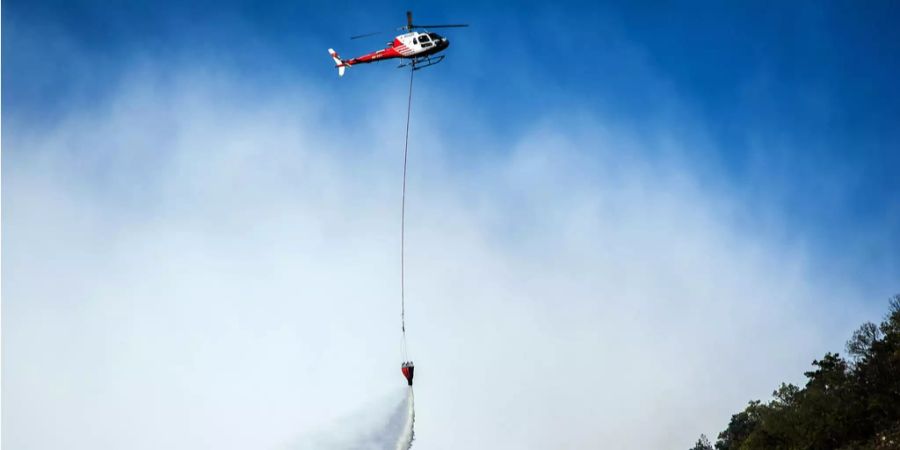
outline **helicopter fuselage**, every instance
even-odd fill
[[[351,65],[374,62],[386,59],[401,58],[413,59],[414,58],[426,57],[442,51],[449,46],[449,39],[432,32],[423,32],[413,31],[396,37],[386,48],[344,61],[342,63],[349,66]]]

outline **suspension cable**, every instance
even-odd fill
[[[403,159],[403,177],[402,190],[401,213],[401,247],[400,251],[401,267],[401,319],[402,341],[402,352],[403,360],[407,361],[407,350],[405,320],[405,203],[407,172],[408,143],[409,139],[409,130],[411,111],[411,105],[413,82],[413,75],[415,71],[415,65],[413,64],[410,71],[410,76],[406,130]]]

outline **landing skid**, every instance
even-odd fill
[[[414,58],[409,62],[399,65],[398,68],[408,67],[412,67],[412,70],[419,70],[439,63],[444,60],[445,55],[440,55],[435,57],[426,57]]]

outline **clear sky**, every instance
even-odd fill
[[[3,3],[3,444],[16,448],[58,448],[68,435],[84,448],[120,448],[139,430],[168,437],[143,440],[147,448],[276,446],[347,415],[400,377],[395,365],[396,223],[407,75],[390,62],[352,68],[340,79],[325,49],[350,57],[382,47],[392,34],[351,41],[348,36],[403,25],[407,8],[423,23],[471,23],[471,28],[445,30],[452,43],[442,64],[416,73],[411,140],[410,246],[412,305],[413,352],[431,361],[418,401],[419,442],[424,448],[585,446],[611,441],[635,448],[685,448],[702,432],[713,435],[747,399],[766,396],[781,381],[795,380],[813,358],[837,349],[862,320],[877,320],[900,283],[900,7],[897,2],[557,2],[131,2],[14,0]],[[111,420],[141,401],[147,407],[106,437],[84,423]],[[566,379],[540,379],[559,372],[557,364],[575,364],[571,391],[557,387]],[[159,393],[135,393],[154,373],[165,379]],[[207,431],[241,423],[248,431],[212,439]],[[499,364],[500,379],[463,382]],[[230,408],[271,412],[267,420],[250,418]],[[182,410],[175,427],[162,411]],[[53,410],[48,433],[40,411]],[[338,395],[308,394],[309,385]],[[571,415],[544,413],[563,405]],[[334,379],[323,366],[342,368]]]

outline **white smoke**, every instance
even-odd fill
[[[217,72],[168,69],[126,79],[120,92],[52,123],[3,125],[3,447],[45,449],[273,449],[309,432],[350,430],[366,444],[394,446],[400,440],[406,397],[393,396],[367,426],[333,427],[385,387],[404,383],[399,373],[399,204],[405,88],[321,99],[322,85],[297,82],[271,89]],[[407,326],[411,353],[422,371],[416,374],[420,413],[415,443],[431,449],[493,448],[659,448],[689,445],[701,433],[721,429],[736,409],[805,371],[812,358],[840,347],[849,330],[868,317],[861,301],[878,298],[851,280],[822,276],[798,234],[777,220],[763,223],[724,183],[697,175],[693,165],[668,156],[697,143],[680,141],[670,129],[630,131],[588,114],[555,115],[503,135],[490,124],[463,123],[473,105],[424,109],[414,99],[407,218]],[[423,82],[419,99],[431,96]],[[428,105],[452,104],[433,97]]]

